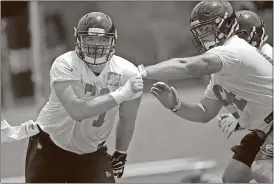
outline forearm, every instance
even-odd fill
[[[116,133],[116,150],[125,152],[127,151],[133,135],[135,128],[135,124],[135,120],[127,120],[128,119],[121,116],[117,124]]]
[[[101,95],[96,97],[92,99],[82,99],[78,98],[76,102],[73,105],[74,110],[72,111],[72,115],[74,119],[79,120],[90,118],[101,114],[108,111],[114,107],[118,105],[114,99],[113,97],[108,94],[104,95]]]
[[[216,55],[212,54],[202,54],[204,55],[192,56],[194,57],[178,58],[173,58],[169,60],[159,63],[158,64],[145,67],[145,68],[147,75],[147,79],[164,80],[168,80],[181,79],[187,77],[196,77],[209,74],[216,73],[220,71],[222,67],[222,63]]]
[[[182,105],[181,107],[177,112],[173,113],[180,117],[190,121],[204,123],[206,123],[212,119],[214,117],[210,117],[210,116],[206,111],[202,105],[197,103],[195,104],[190,104],[182,102],[181,101]]]
[[[181,79],[187,76],[188,74],[188,72],[184,64],[181,63],[177,60],[169,60],[157,64],[155,65],[146,66],[145,69],[147,73],[147,79],[152,79],[164,81],[164,80],[168,80]]]

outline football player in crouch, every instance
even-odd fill
[[[117,31],[111,18],[106,14],[99,12],[92,12],[85,15],[79,20],[78,25],[75,29],[76,45],[75,50],[60,55],[54,62],[50,71],[50,79],[51,92],[49,100],[40,112],[36,121],[40,130],[38,134],[30,137],[26,156],[25,177],[27,183],[51,182],[58,183],[72,182],[77,183],[110,183],[115,182],[115,176],[122,177],[128,149],[134,131],[136,118],[140,103],[141,95],[143,88],[143,82],[137,67],[125,59],[118,56],[114,55],[117,36]],[[116,131],[116,150],[110,158],[106,151],[105,142],[111,132],[117,113],[119,113],[119,118]]]
[[[190,121],[196,122],[207,123],[215,117],[223,106],[238,120],[241,127],[252,131],[242,139],[241,144],[232,148],[234,153],[233,157],[228,164],[222,178],[223,182],[250,182],[253,178],[250,168],[253,161],[271,128],[272,122],[272,60],[264,55],[261,51],[252,46],[243,39],[239,38],[235,33],[239,28],[236,16],[232,6],[228,1],[218,0],[204,0],[196,5],[192,11],[191,16],[191,24],[190,29],[194,37],[194,41],[197,47],[202,53],[201,55],[184,58],[175,58],[153,65],[145,67],[141,65],[139,69],[144,78],[160,80],[164,80],[181,79],[187,77],[199,76],[211,74],[211,81],[204,93],[204,97],[196,104],[181,102],[176,94],[175,89],[162,82],[155,83],[151,89],[152,94],[161,102],[164,107],[171,110],[177,115]]]
[[[266,42],[268,37],[265,31],[265,26],[263,20],[255,13],[247,10],[237,11],[236,14],[239,25],[239,29],[236,34],[241,38],[245,39],[248,43],[255,47],[259,49],[268,57],[272,59],[272,53],[273,47]],[[272,181],[273,169],[273,165],[272,167],[273,161],[273,132],[267,138],[256,157],[251,167],[252,172],[255,179],[255,181],[262,183],[267,183]],[[221,130],[225,133],[225,137],[229,138],[234,131],[241,130],[238,120],[230,113],[224,113],[217,116]],[[261,168],[265,168],[264,169],[263,173]]]
[[[262,19],[255,13],[247,10],[236,12],[238,20],[239,26],[238,36],[244,39],[249,43],[259,49],[265,54],[272,59],[272,53],[273,47],[266,43],[267,39],[267,35],[265,33],[264,24]],[[261,182],[266,183],[273,181],[273,168],[272,164],[273,158],[273,132],[267,138],[260,150],[253,163],[251,167],[253,176],[257,182]],[[236,127],[240,127],[238,121],[231,114],[225,113],[227,114],[222,114],[218,116],[218,120],[220,124],[221,129],[225,134],[228,138],[232,133],[232,132],[236,131]],[[261,168],[265,168],[264,169],[263,173]]]
[[[236,12],[237,19],[239,24],[239,30],[236,32],[239,37],[244,39],[250,44],[261,50],[267,56],[272,59],[272,53],[273,47],[271,46],[266,42],[268,37],[265,31],[265,26],[263,20],[255,13],[251,11],[245,10],[240,11]],[[222,130],[227,138],[232,134],[232,132],[236,130],[236,127],[239,127],[239,124],[237,120],[233,115],[229,113],[225,113],[218,116],[217,118],[220,124]]]

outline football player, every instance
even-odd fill
[[[162,80],[181,79],[187,77],[201,76],[211,74],[211,80],[206,90],[202,99],[197,103],[192,104],[181,102],[176,94],[175,89],[162,82],[155,83],[151,89],[152,94],[162,103],[162,105],[184,119],[195,122],[207,123],[215,117],[223,106],[238,120],[241,127],[251,130],[251,133],[247,135],[242,139],[241,144],[232,148],[234,154],[225,171],[223,177],[223,182],[248,182],[253,179],[250,168],[253,161],[271,128],[272,124],[272,60],[255,47],[252,46],[243,39],[239,38],[235,33],[239,28],[236,15],[231,5],[228,1],[218,0],[204,0],[197,4],[194,8],[191,14],[191,23],[190,30],[194,37],[193,41],[202,54],[197,56],[182,58],[175,58],[150,66],[145,67],[141,65],[139,69],[144,78]]]
[[[127,155],[127,151],[134,131],[136,118],[140,103],[141,95],[143,88],[143,82],[137,67],[127,60],[114,54],[117,37],[117,31],[111,18],[106,14],[99,12],[92,12],[85,15],[79,20],[77,28],[75,28],[76,45],[75,50],[60,55],[54,62],[50,71],[50,79],[51,93],[48,101],[39,113],[36,123],[40,131],[37,135],[30,137],[26,158],[25,173],[25,178],[27,183],[51,182],[58,183],[72,182],[77,183],[108,183],[115,182],[115,176],[120,177],[122,176]],[[119,114],[119,118],[116,131],[116,150],[111,157],[107,154],[107,149],[105,143],[112,129],[117,114]]]
[[[245,39],[248,43],[255,47],[259,49],[268,57],[272,59],[272,53],[273,47],[266,43],[268,36],[266,35],[263,20],[255,13],[251,11],[244,10],[236,12],[237,19],[239,24],[239,29],[236,34],[241,38]],[[273,159],[273,141],[272,137],[273,133],[271,133],[267,138],[260,150],[253,163],[251,167],[253,176],[257,182],[263,183],[267,183],[272,181],[273,169],[272,163]],[[218,116],[217,118],[221,129],[225,134],[227,138],[235,131],[241,129],[239,123],[235,117],[232,114],[226,113]]]
[[[237,19],[239,24],[239,30],[236,32],[239,37],[244,39],[250,44],[261,50],[267,56],[272,59],[272,53],[273,47],[271,46],[266,42],[268,37],[265,32],[265,27],[262,19],[255,13],[251,11],[245,10],[241,11],[236,12]],[[217,118],[220,123],[221,128],[227,138],[231,135],[232,132],[236,130],[236,127],[239,127],[239,124],[237,120],[230,114],[225,113],[218,116]]]

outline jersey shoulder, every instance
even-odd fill
[[[50,72],[51,82],[52,83],[55,81],[60,81],[75,80],[79,80],[80,78],[80,70],[81,66],[80,66],[82,62],[80,61],[77,55],[74,51],[70,51],[63,54],[56,58],[52,65]]]
[[[218,56],[219,59],[223,66],[220,72],[217,73],[222,74],[228,75],[226,74],[233,75],[238,71],[238,70],[241,64],[241,58],[238,52],[238,50],[240,47],[244,47],[246,46],[244,42],[240,39],[237,37],[233,37],[228,40],[222,45],[212,48],[205,53],[211,53]],[[235,45],[239,45],[238,44],[242,45],[238,48],[235,48]]]
[[[64,67],[77,68],[77,65],[81,64],[80,60],[79,62],[79,57],[77,55],[75,51],[69,51],[57,57],[53,63],[52,67],[57,67],[62,68]]]

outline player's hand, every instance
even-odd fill
[[[136,95],[141,94],[143,90],[143,86],[144,88],[142,77],[139,75],[138,75],[131,78],[126,82],[124,86],[122,86],[116,90],[110,93],[110,94],[114,99],[118,105],[125,101],[127,101],[129,100]]]
[[[123,174],[124,170],[124,167],[127,160],[126,159],[127,155],[126,153],[122,153],[118,151],[115,151],[111,157],[111,162],[114,176],[118,177],[116,178],[121,178]]]
[[[221,128],[222,132],[224,132],[226,138],[229,138],[233,132],[237,130],[239,125],[239,124],[238,120],[233,117],[232,114],[227,113],[225,114],[218,115],[217,119],[219,123],[219,127]]]
[[[142,92],[143,90],[143,86],[144,88],[142,77],[138,75],[139,76],[135,76],[131,78],[126,82],[129,83],[130,83],[131,89],[132,92],[135,93]],[[127,85],[126,83],[125,85]]]
[[[171,109],[177,105],[180,101],[178,97],[176,89],[173,87],[171,87],[166,84],[162,82],[158,82],[154,84],[150,91],[161,103],[165,108]]]

